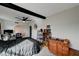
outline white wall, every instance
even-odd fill
[[[79,32],[79,6],[72,8],[64,11],[56,14],[54,15],[49,16],[48,19],[41,19],[37,18],[33,19],[34,20],[30,22],[25,25],[27,32],[29,32],[28,26],[29,27],[31,24],[33,29],[32,30],[32,37],[36,39],[37,37],[37,30],[39,30],[41,28],[45,28],[46,25],[49,24],[51,25],[52,33],[52,37],[62,38],[66,38],[70,40],[71,44],[71,47],[75,49],[79,50],[79,45],[78,47],[79,43],[79,36],[78,38]],[[5,25],[10,27],[4,27],[7,28],[14,28],[11,26],[15,26],[13,25],[9,25],[13,23],[7,23],[7,25]],[[36,29],[34,28],[34,24],[37,24],[38,28]]]
[[[46,24],[50,24],[51,25],[52,33],[52,37],[62,38],[66,38],[70,40],[71,44],[71,47],[75,49],[79,50],[79,6],[72,8],[59,13],[54,15],[49,16],[47,20],[44,22],[44,27]],[[53,11],[52,10],[52,12],[53,12]]]
[[[5,20],[1,23],[4,23],[4,29],[12,29],[10,30],[14,29],[15,23],[11,21]]]
[[[14,34],[17,33],[15,29],[14,29],[16,25],[17,25],[14,21],[6,20],[0,19],[1,27],[2,33],[4,29],[5,30],[8,30],[6,29],[14,30]],[[22,30],[26,37],[30,36],[29,35],[29,27],[28,23],[19,23],[18,25],[19,25],[24,29]],[[19,28],[18,30],[20,30]]]
[[[35,17],[30,23],[29,21],[29,25],[33,26],[32,27],[32,38],[37,39],[37,30],[38,30],[42,28],[43,28],[43,22],[46,20],[44,19],[37,18]],[[34,24],[37,24],[37,29],[35,27],[34,29]]]
[[[14,32],[17,33],[23,33],[21,34],[25,37],[29,37],[29,27],[28,23],[21,23],[23,22],[16,24],[14,27]]]
[[[8,29],[12,29],[10,30],[14,29],[14,25],[15,23],[9,20],[0,19],[1,27],[2,32],[3,34],[3,30]]]
[[[0,20],[1,26],[1,31],[3,34],[4,25],[3,21],[4,22],[1,18]]]

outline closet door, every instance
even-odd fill
[[[58,56],[62,56],[63,54],[63,48],[62,50],[63,46],[63,43],[60,41],[58,41],[57,46],[57,54]]]
[[[69,47],[67,45],[63,45],[63,54],[64,56],[68,56],[69,54]]]
[[[57,55],[57,42],[54,40],[49,40],[48,45],[49,50],[54,54]]]

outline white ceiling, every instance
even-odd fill
[[[62,4],[60,3],[58,4],[58,3],[13,3],[21,7],[22,7],[29,10],[47,17],[63,11],[67,9],[68,9],[76,6],[79,5],[79,4],[75,3],[73,5],[72,3],[62,3]],[[2,18],[3,19],[4,18],[4,19],[9,19],[9,20],[17,20],[15,19],[16,16],[31,16],[26,14],[18,11],[13,10],[5,7],[6,7],[0,6],[0,18]],[[31,17],[32,17],[32,16]]]
[[[71,8],[75,6],[79,5],[79,4],[75,3],[74,4],[72,3],[57,3],[59,4],[55,3],[17,3],[15,4],[24,8],[32,11],[45,16],[48,17],[46,16],[50,16],[56,13],[63,11],[63,10]]]

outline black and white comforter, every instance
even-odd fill
[[[4,50],[0,55],[3,56],[31,56],[38,53],[40,49],[38,45],[38,44],[26,39],[26,40],[23,41],[18,44],[16,44],[16,45]]]

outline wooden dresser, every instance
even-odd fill
[[[48,47],[49,51],[56,55],[61,56],[68,56],[69,54],[69,42],[65,40],[63,40],[56,38],[58,39],[49,39],[48,42]]]

